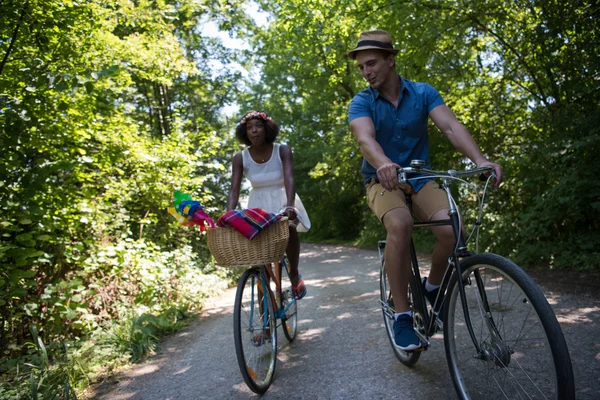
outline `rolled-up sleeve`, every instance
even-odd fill
[[[438,91],[433,87],[427,83],[426,88],[427,110],[428,113],[432,111],[432,110],[440,105],[446,104],[445,103],[442,97]]]
[[[353,98],[350,104],[348,114],[348,120],[349,124],[353,120],[362,117],[371,117],[372,119],[372,114],[369,100],[364,93],[359,93]]]

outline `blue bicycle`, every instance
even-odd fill
[[[289,274],[289,263],[285,255],[280,261],[275,263],[252,267],[245,271],[238,282],[234,308],[234,338],[237,358],[241,372],[245,382],[252,391],[260,395],[267,391],[273,380],[276,365],[277,345],[277,327],[282,326],[285,337],[290,343],[295,339],[297,332],[297,300],[293,297],[292,286]]]

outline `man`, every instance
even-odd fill
[[[395,73],[395,57],[398,52],[393,46],[390,34],[381,30],[361,32],[357,46],[348,53],[348,57],[356,60],[357,65],[370,86],[353,98],[349,108],[350,127],[360,147],[363,158],[362,171],[365,181],[369,206],[385,226],[387,233],[387,243],[384,256],[396,313],[394,325],[396,346],[407,351],[418,349],[423,345],[415,333],[407,299],[407,290],[410,277],[410,241],[413,224],[413,217],[406,206],[404,190],[412,193],[414,215],[421,221],[448,219],[448,205],[445,193],[433,180],[417,180],[402,188],[397,178],[397,168],[408,167],[413,159],[424,160],[429,168],[427,125],[428,116],[447,137],[456,149],[480,167],[492,166],[497,176],[495,186],[499,186],[502,176],[501,167],[485,158],[470,134],[446,105],[438,92],[430,85],[405,79]],[[425,292],[430,302],[435,301],[447,262],[454,246],[454,235],[451,226],[431,227],[437,239],[432,258],[432,268],[428,278],[424,280]]]

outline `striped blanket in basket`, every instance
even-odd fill
[[[247,238],[251,240],[263,230],[270,225],[280,220],[281,216],[271,213],[259,208],[250,208],[252,209],[238,210],[231,210],[222,215],[217,221],[217,225],[221,227],[229,226],[235,229]]]

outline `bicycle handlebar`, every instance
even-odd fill
[[[467,177],[479,174],[491,173],[494,178],[496,176],[492,167],[481,167],[470,170],[466,170],[458,171],[454,170],[440,171],[433,170],[421,167],[422,166],[412,166],[398,169],[398,180],[401,182],[405,182],[408,180],[407,175],[410,174],[418,174],[426,176],[434,176],[441,177],[458,178]]]

